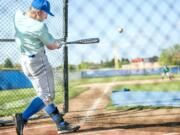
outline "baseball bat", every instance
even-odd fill
[[[59,40],[61,45],[68,44],[90,44],[99,43],[100,41],[100,39],[98,38],[88,38],[86,39],[77,40],[73,41],[63,42],[62,39]]]

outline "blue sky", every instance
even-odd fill
[[[179,9],[180,1],[178,0],[88,0],[69,0],[69,27],[68,40],[73,40],[91,37],[99,37],[101,41],[98,45],[89,45],[85,46],[79,45],[73,45],[69,46],[69,62],[72,64],[76,64],[85,61],[100,62],[101,60],[112,59],[114,55],[115,48],[119,58],[127,58],[131,59],[137,57],[151,57],[155,55],[159,55],[162,49],[172,46],[174,44],[180,43],[179,32],[180,34],[180,7]],[[26,0],[0,0],[0,14],[1,26],[0,32],[1,38],[12,38],[14,33],[11,21],[13,17],[13,13],[19,8],[24,11],[28,7],[30,2]],[[51,16],[47,22],[50,32],[57,38],[62,37],[62,1],[52,1],[52,10],[56,16],[53,19]],[[11,49],[11,44],[4,45],[0,42],[0,51],[2,55],[0,57],[0,64],[8,56],[16,62],[18,61],[19,54],[14,48],[13,44]],[[62,50],[53,51],[47,52],[51,63],[55,66],[62,64]],[[118,33],[116,29],[121,26],[125,31],[122,33]],[[7,22],[7,25],[3,24]]]
[[[180,42],[179,34],[180,30],[179,18],[180,10],[178,5],[180,5],[180,1],[176,0],[110,0],[91,0],[91,2],[87,3],[86,0],[81,0],[77,1],[70,1],[69,17],[70,21],[69,30],[69,37],[76,37],[78,34],[75,33],[75,31],[80,31],[80,37],[96,36],[100,37],[101,41],[100,45],[92,51],[96,57],[96,60],[103,57],[112,58],[113,56],[113,44],[118,51],[120,58],[125,57],[129,58],[140,57],[150,57],[155,55],[159,55],[160,51],[164,48],[166,48],[172,45]],[[117,31],[118,26],[124,28],[124,32],[120,34]],[[93,58],[87,54],[86,59],[89,60]],[[78,10],[73,6],[79,7],[84,4],[85,5]]]

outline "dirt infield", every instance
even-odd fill
[[[155,82],[162,81],[162,80],[155,80],[131,81],[124,82],[104,83],[85,85],[81,87],[88,87],[88,90],[78,96],[70,101],[70,112],[65,115],[65,119],[74,123],[77,123],[81,125],[81,130],[75,133],[70,134],[85,135],[144,135],[180,135],[180,108],[172,109],[147,109],[141,110],[139,109],[120,110],[106,110],[105,108],[109,101],[109,95],[111,94],[112,86],[123,84],[130,84],[128,83],[134,84],[151,83]],[[24,135],[57,135],[55,125],[48,119],[44,119],[46,120],[31,121],[27,126],[24,131]],[[4,127],[0,128],[0,135],[15,135],[15,131],[14,127],[10,126],[8,127]],[[180,80],[179,78],[174,80]],[[163,80],[164,81],[170,81],[168,80]]]
[[[73,134],[76,135],[179,135],[179,133],[175,133],[159,132],[155,132],[141,131],[137,131],[121,129],[82,129],[78,132],[73,133],[69,133],[69,135]],[[24,131],[24,135],[58,135],[55,130],[54,126],[50,125],[45,125],[47,126],[39,126],[28,128],[27,127]],[[0,131],[0,135],[16,135],[15,130],[3,130],[5,131]]]

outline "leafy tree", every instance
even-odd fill
[[[3,69],[4,65],[0,65],[0,69]]]
[[[153,63],[153,62],[157,62],[159,58],[156,56],[152,56],[154,57],[150,57],[149,60],[149,61]]]
[[[78,67],[79,70],[88,69],[89,63],[85,62],[83,62],[79,64]]]
[[[172,49],[172,64],[175,65],[180,65],[180,45],[176,44]]]
[[[21,65],[19,64],[15,64],[14,67],[16,69],[21,70]]]
[[[163,50],[162,51],[160,55],[160,56],[159,60],[160,64],[165,65],[165,64],[172,65],[180,65],[180,45],[177,44],[173,46]]]
[[[76,71],[77,68],[76,65],[70,65],[69,63],[68,68],[69,66],[69,71]]]
[[[9,58],[7,58],[4,63],[4,67],[7,68],[13,68],[14,67],[13,64]]]
[[[107,60],[103,62],[101,62],[101,66],[104,68],[109,68],[114,67],[114,59],[110,60]]]
[[[122,58],[121,63],[123,65],[131,63],[130,62],[128,58]]]

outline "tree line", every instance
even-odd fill
[[[11,69],[16,70],[20,70],[21,68],[20,64],[13,64],[13,63],[10,58],[6,58],[3,64],[0,65],[0,69],[3,70],[7,70],[5,69],[9,70],[7,69],[13,70]]]
[[[163,49],[160,55],[159,59],[159,63],[163,65],[176,65],[180,66],[180,44],[175,44],[175,45],[166,49]]]
[[[180,45],[178,44],[176,44],[168,48],[162,50],[159,57],[158,56],[154,56],[149,58],[145,58],[150,62],[158,62],[162,65],[175,65],[180,66]],[[114,63],[114,58],[113,58],[109,60],[108,59],[103,61],[102,59],[100,62],[101,63],[86,62],[82,61],[81,63],[77,65],[73,65],[69,64],[69,70],[73,71],[77,70],[94,69],[109,68],[113,68],[115,66]],[[7,58],[4,62],[4,64],[0,65],[0,69],[13,69],[20,70],[21,68],[20,64],[13,64],[10,58]],[[123,58],[118,60],[119,66],[120,68],[123,65],[128,64],[132,63],[131,62],[128,58]],[[56,69],[62,69],[62,66],[61,66]]]

